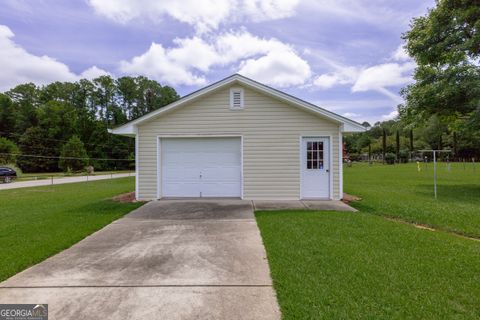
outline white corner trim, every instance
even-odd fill
[[[339,132],[339,196],[338,200],[341,200],[343,197],[343,137],[342,132]]]
[[[135,173],[136,171],[135,178],[135,199],[139,201],[139,179],[140,173],[139,168],[140,170],[139,161],[139,138],[140,140],[138,127],[136,127],[135,130]]]
[[[333,166],[333,142],[332,135],[328,135],[329,143],[329,185],[330,199],[332,200],[334,199],[334,195],[333,193],[334,189],[333,180],[334,173]]]
[[[163,187],[162,180],[162,175],[163,173],[161,169],[162,167],[161,139],[157,136],[156,139],[156,191],[156,199],[160,199],[162,194]]]
[[[241,142],[240,140],[241,147],[240,145],[241,151],[240,149],[241,155],[241,164],[240,168],[241,172],[241,199],[244,200],[244,139],[243,135],[240,136]]]

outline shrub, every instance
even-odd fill
[[[393,153],[386,153],[385,156],[385,162],[388,164],[394,164],[396,159],[396,155]]]
[[[19,149],[16,144],[12,141],[3,137],[0,137],[0,164],[13,163],[17,162],[16,161],[16,155],[11,155],[13,154],[17,154],[19,153]]]
[[[77,171],[84,169],[88,162],[88,156],[84,147],[83,143],[78,136],[72,136],[63,146],[61,152],[61,158],[59,162],[59,167],[66,172]]]
[[[404,149],[399,152],[399,161],[403,163],[407,163],[409,158],[409,151],[406,149]]]

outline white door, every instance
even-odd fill
[[[329,151],[329,137],[309,137],[307,138],[302,138],[301,157],[301,197],[304,199],[325,199],[330,198],[330,174]]]
[[[241,197],[241,138],[229,138],[167,138],[161,139],[162,187],[162,197]]]

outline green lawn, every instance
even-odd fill
[[[362,213],[343,213],[333,212],[284,211],[280,212],[257,212],[256,216],[267,252],[272,276],[284,319],[480,319],[480,243],[440,232],[432,232],[386,220],[381,217]]]
[[[438,167],[438,200],[433,199],[433,165],[429,163],[427,168],[422,164],[422,171],[418,172],[416,164],[407,164],[391,166],[378,164],[371,166],[367,164],[355,164],[351,167],[345,167],[344,171],[345,183],[345,192],[360,196],[364,200],[351,205],[362,211],[375,214],[400,218],[409,221],[431,226],[435,228],[459,233],[480,238],[480,164],[474,172],[471,162],[463,170],[463,164],[453,164],[449,172],[442,162]]]
[[[480,168],[475,172],[468,166],[464,172],[463,165],[455,165],[448,172],[443,164],[439,166],[438,186],[439,200],[433,200],[432,171],[430,166],[418,173],[416,165],[372,166],[355,164],[350,168],[345,168],[345,191],[360,196],[363,200],[352,205],[361,211],[357,213],[339,212],[293,211],[255,212],[266,249],[274,283],[284,319],[452,319],[480,319],[480,241],[464,238],[447,232],[418,229],[413,226],[385,219],[385,215],[432,226],[439,229],[480,237]]]
[[[120,203],[109,200],[112,196],[132,191],[134,187],[134,177],[90,182],[57,185],[42,187],[14,189],[0,191],[0,281],[5,279],[26,268],[41,261],[58,252],[65,249],[106,225],[141,205],[141,203]]]

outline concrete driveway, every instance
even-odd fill
[[[266,255],[254,217],[251,201],[232,200],[228,201],[178,201],[172,200],[151,202],[111,224],[68,249],[22,272],[0,284],[0,303],[49,303],[50,319],[279,319],[280,315],[270,276]]]

